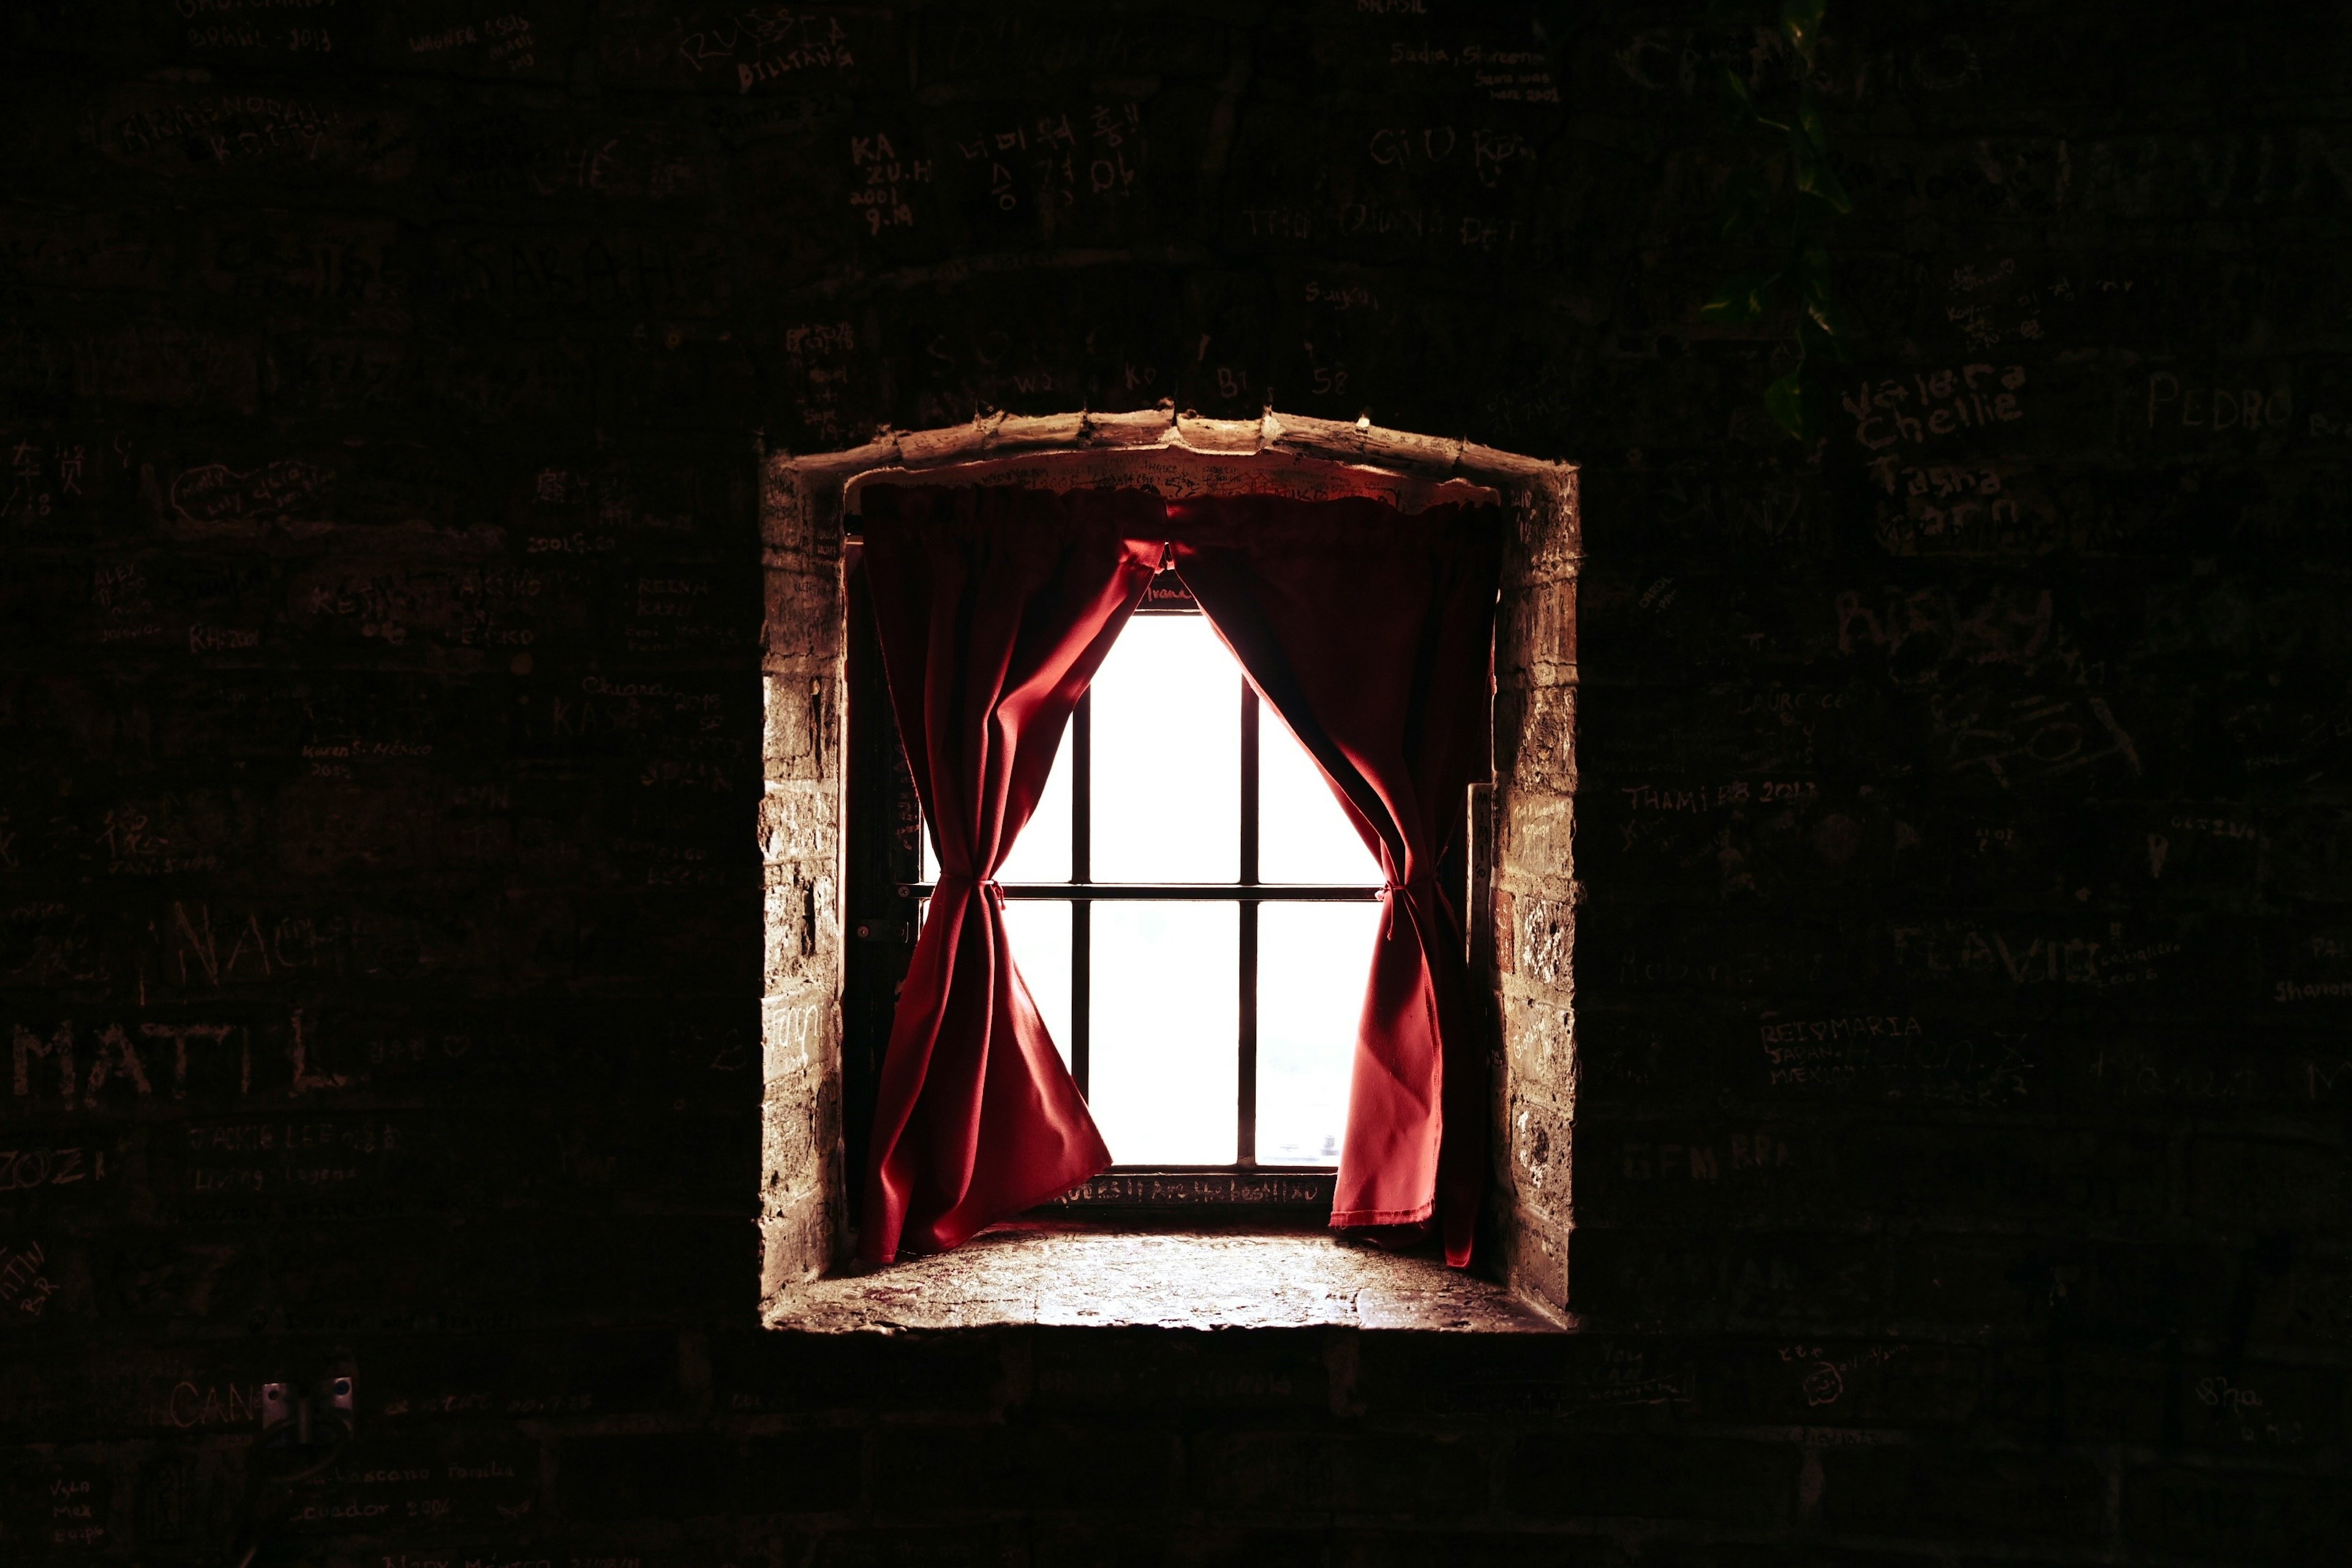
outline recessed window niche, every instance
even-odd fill
[[[1154,488],[1170,496],[1271,490],[1305,499],[1374,495],[1406,509],[1466,495],[1500,500],[1507,533],[1495,646],[1492,782],[1470,794],[1466,924],[1473,985],[1484,999],[1491,1063],[1491,1183],[1481,1222],[1477,1269],[1553,1310],[1566,1307],[1573,1213],[1570,1177],[1576,1060],[1573,984],[1576,598],[1580,555],[1577,470],[1470,444],[1269,411],[1259,420],[1204,420],[1161,408],[1129,414],[992,417],[946,430],[891,433],[847,452],[765,458],[761,500],[765,607],[765,791],[759,822],[767,910],[763,997],[762,1304],[772,1321],[793,1322],[790,1305],[846,1260],[860,1179],[844,1156],[843,1006],[847,928],[845,525],[865,481],[919,476],[929,482]]]

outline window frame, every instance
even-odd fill
[[[1477,489],[1504,505],[1507,556],[1497,625],[1491,854],[1473,841],[1466,915],[1474,982],[1499,1034],[1490,1122],[1492,1194],[1482,1222],[1481,1253],[1514,1287],[1540,1300],[1564,1305],[1572,1212],[1569,1163],[1577,1068],[1571,961],[1577,889],[1573,870],[1575,590],[1580,558],[1578,469],[1461,441],[1266,411],[1258,420],[1205,420],[1162,405],[1132,413],[983,416],[966,426],[923,432],[882,431],[864,447],[807,456],[761,455],[761,500],[764,591],[765,782],[759,820],[766,906],[763,994],[763,1145],[759,1221],[763,1303],[847,1258],[862,1173],[845,1159],[843,1045],[847,909],[845,724],[847,618],[844,523],[865,480],[1143,487],[1172,497],[1220,492],[1378,497],[1412,510]],[[1097,1178],[1148,1189],[1151,1176]]]

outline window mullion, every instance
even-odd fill
[[[1072,899],[1070,1033],[1070,1068],[1082,1098],[1090,1089],[1091,901],[1082,898]],[[1071,734],[1072,793],[1072,882],[1082,885],[1091,881],[1090,846],[1091,805],[1091,690],[1081,693],[1073,715]]]
[[[1256,1164],[1258,901],[1245,893],[1239,905],[1237,1128],[1237,1163],[1246,1168]],[[1255,689],[1244,680],[1240,715],[1240,881],[1245,889],[1255,889],[1259,879],[1259,703]]]

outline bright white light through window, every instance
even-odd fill
[[[999,873],[1014,961],[1060,1052],[1076,1075],[1117,1164],[1233,1166],[1254,1142],[1254,1164],[1287,1167],[1336,1165],[1344,1132],[1354,1043],[1382,909],[1371,897],[1381,874],[1313,761],[1269,708],[1258,709],[1258,880],[1243,898],[1244,679],[1205,616],[1160,614],[1129,620],[1087,697],[1087,778],[1081,778],[1076,721],[1066,733],[1039,806]],[[1244,1057],[1243,952],[1252,941],[1256,953],[1255,1116],[1240,1093]],[[1117,884],[1221,885],[1232,893],[1207,900],[1183,885],[1147,898],[1107,896]],[[1052,896],[1083,865],[1100,894],[1083,900]],[[1286,901],[1283,888],[1351,889],[1347,898]],[[1082,801],[1092,828],[1082,861],[1074,833]],[[1076,1014],[1077,964],[1089,979],[1082,1018]],[[936,862],[926,834],[924,876],[936,879]]]
[[[1129,621],[1093,683],[1092,875],[1104,881],[1234,881],[1239,875],[1241,673],[1203,616],[1139,616]]]
[[[1089,1104],[1114,1159],[1120,1164],[1230,1164],[1237,1156],[1238,903],[1138,901],[1101,901],[1093,908],[1094,975]]]
[[[1072,906],[1066,902],[1048,900],[1008,900],[1003,910],[1015,965],[1067,1067],[1069,1063],[1071,1027]]]
[[[1072,864],[1072,814],[1071,747],[1066,728],[1038,805],[997,875],[1003,882],[1063,881],[1070,878]]]
[[[1379,883],[1382,873],[1315,762],[1270,708],[1261,715],[1260,805],[1261,818],[1260,872],[1263,881],[1278,883]]]
[[[1258,1054],[1257,1155],[1260,1163],[1279,1165],[1336,1164],[1344,1131],[1352,1053],[1383,907],[1377,903],[1268,903],[1260,906],[1257,1024]]]

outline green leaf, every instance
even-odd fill
[[[1831,298],[1807,300],[1806,314],[1833,342],[1832,345],[1842,360],[1845,358],[1847,342],[1860,336],[1859,321],[1843,303]]]
[[[1841,215],[1851,213],[1853,205],[1842,184],[1809,138],[1802,131],[1791,128],[1789,138],[1794,184],[1801,193],[1812,196]]]
[[[1825,14],[1826,0],[1782,0],[1780,15],[1780,30],[1795,51],[1810,62]]]
[[[1813,94],[1809,87],[1801,91],[1794,121],[1811,143],[1816,152],[1825,153],[1827,150],[1826,126]]]
[[[1737,238],[1756,227],[1769,212],[1772,195],[1770,185],[1760,172],[1749,166],[1734,170],[1726,180],[1724,191],[1724,214],[1720,237],[1727,240]]]
[[[1808,437],[1808,422],[1803,384],[1803,366],[1802,362],[1770,384],[1765,390],[1764,400],[1768,414],[1787,432],[1801,441]]]
[[[1831,298],[1832,283],[1829,255],[1825,247],[1818,243],[1802,246],[1792,257],[1789,268],[1797,280],[1801,294],[1809,303],[1821,301]]]
[[[1822,354],[1843,363],[1853,363],[1847,341],[1853,331],[1853,322],[1839,307],[1809,304],[1798,314],[1797,331],[1801,353],[1809,358]]]
[[[1725,95],[1727,110],[1735,123],[1745,123],[1756,119],[1758,111],[1747,84],[1740,75],[1729,66],[1719,67],[1719,82]]]
[[[1838,215],[1847,215],[1853,211],[1853,202],[1835,173],[1826,163],[1815,164],[1810,172],[1801,172],[1796,183],[1801,192],[1818,200]]]
[[[1748,272],[1734,275],[1719,283],[1699,308],[1701,320],[1717,324],[1741,324],[1760,319],[1771,307],[1782,279],[1781,273]]]

